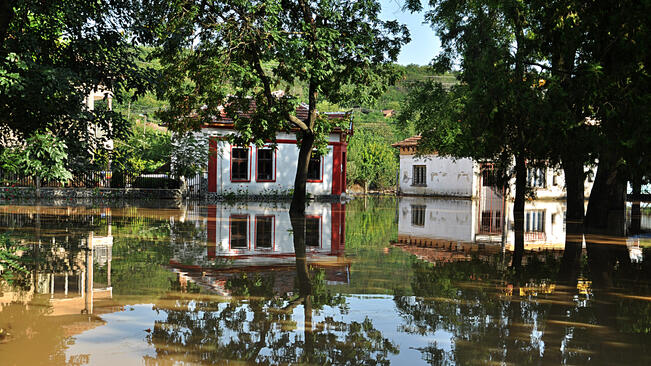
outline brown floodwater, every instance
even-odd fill
[[[651,239],[644,235],[630,238],[573,235],[565,238],[562,203],[529,203],[526,239],[528,248],[519,272],[509,268],[511,235],[494,215],[476,207],[471,200],[406,199],[357,199],[346,204],[316,203],[309,206],[301,226],[292,225],[286,204],[253,202],[215,205],[188,203],[178,206],[149,202],[123,207],[101,203],[53,206],[18,204],[0,206],[0,248],[8,248],[0,258],[0,365],[186,365],[219,364],[248,365],[304,364],[321,365],[516,365],[651,364]],[[16,254],[8,262],[7,251]]]

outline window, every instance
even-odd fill
[[[274,228],[273,224],[274,218],[273,216],[256,216],[256,220],[255,233],[256,237],[255,242],[255,247],[263,249],[272,249],[273,245]]]
[[[480,232],[484,233],[493,234],[502,233],[502,214],[501,210],[487,210],[481,212]]]
[[[412,226],[424,226],[425,220],[426,206],[424,205],[413,205],[411,206],[412,212],[411,220],[412,222]]]
[[[307,177],[308,181],[320,181],[322,180],[321,171],[321,156],[315,156],[314,152],[312,153],[308,167]]]
[[[529,187],[538,188],[542,188],[546,187],[546,181],[545,177],[546,169],[544,168],[529,168],[527,171],[527,183]]]
[[[273,165],[274,151],[271,149],[266,148],[264,149],[257,149],[257,172],[256,181],[274,181],[274,169]]]
[[[484,164],[481,166],[482,182],[482,186],[489,187],[497,186],[497,182],[496,175],[495,173],[493,164]]]
[[[249,148],[232,148],[231,171],[231,181],[249,181],[249,166],[248,168]]]
[[[413,166],[413,181],[412,185],[417,186],[426,186],[426,166],[424,165],[417,165]]]
[[[307,217],[305,221],[305,245],[309,247],[320,247],[320,217],[315,217],[311,218]]]
[[[231,249],[248,249],[248,215],[232,215],[230,218],[230,239]]]
[[[533,211],[529,211],[525,212],[525,232],[544,232],[545,216],[545,210],[535,210]]]

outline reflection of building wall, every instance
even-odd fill
[[[474,241],[476,224],[474,219],[477,215],[478,201],[474,200],[459,200],[405,197],[400,199],[399,206],[399,218],[398,227],[399,235],[405,235],[417,238],[436,238],[469,242]]]
[[[565,240],[565,217],[566,205],[564,201],[527,201],[525,204],[525,220],[524,224],[525,228],[525,245],[534,246],[540,245],[549,247],[557,245],[564,246]],[[509,229],[507,237],[507,243],[512,246],[515,235],[513,229],[513,203],[509,203]]]
[[[55,244],[49,245],[35,246],[38,267],[32,271],[30,276],[32,285],[30,289],[20,295],[13,295],[9,297],[14,301],[30,302],[36,296],[42,295],[49,296],[49,303],[52,307],[52,311],[47,315],[54,316],[87,313],[93,313],[93,302],[112,299],[111,274],[113,236],[95,237],[91,233],[86,239],[82,240],[81,247],[87,247],[88,249],[79,250],[71,255],[70,250]],[[99,287],[93,280],[93,270],[95,264],[99,267],[107,266],[107,285]],[[4,299],[0,296],[0,310]]]
[[[399,202],[398,243],[429,247],[438,247],[458,250],[464,243],[498,243],[502,241],[504,203],[498,195],[488,196],[484,199],[473,200],[402,197]],[[552,248],[556,245],[564,245],[565,237],[565,203],[561,201],[539,201],[526,201],[525,210],[525,243],[528,249]],[[507,202],[506,207],[509,217],[506,239],[507,249],[513,244],[514,237],[513,226],[513,202]]]
[[[181,246],[177,246],[172,265],[203,266],[208,261],[219,263],[230,261],[233,266],[263,266],[294,262],[294,253],[293,230],[286,205],[255,203],[240,206],[214,205],[207,207],[207,246],[199,246],[194,243],[186,243]],[[337,203],[312,203],[306,210],[306,224],[305,231],[307,256],[324,255],[338,256],[343,253],[345,230],[345,205]]]

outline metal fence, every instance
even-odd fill
[[[91,171],[74,174],[73,178],[64,183],[57,181],[53,181],[41,180],[41,187],[68,188],[138,188],[161,189],[176,189],[180,188],[179,180],[172,177],[170,173],[142,174],[136,176],[117,171]],[[36,187],[36,178],[20,174],[11,173],[0,169],[0,187]],[[185,195],[191,197],[200,197],[205,179],[201,173],[186,179],[187,190]]]

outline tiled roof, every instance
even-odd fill
[[[220,106],[220,115],[214,117],[212,121],[205,125],[232,125],[234,121],[232,118],[228,116],[224,108]],[[303,121],[307,121],[309,114],[309,106],[304,103],[300,103],[295,110],[296,117]],[[246,118],[251,117],[256,108],[256,101],[251,98],[248,111],[238,111],[239,116]],[[326,115],[328,119],[342,119],[346,118],[347,114],[346,112],[325,112],[321,114]]]
[[[392,147],[400,148],[401,147],[413,147],[417,146],[422,137],[420,135],[416,135],[411,137],[410,137],[402,141],[392,144]]]

